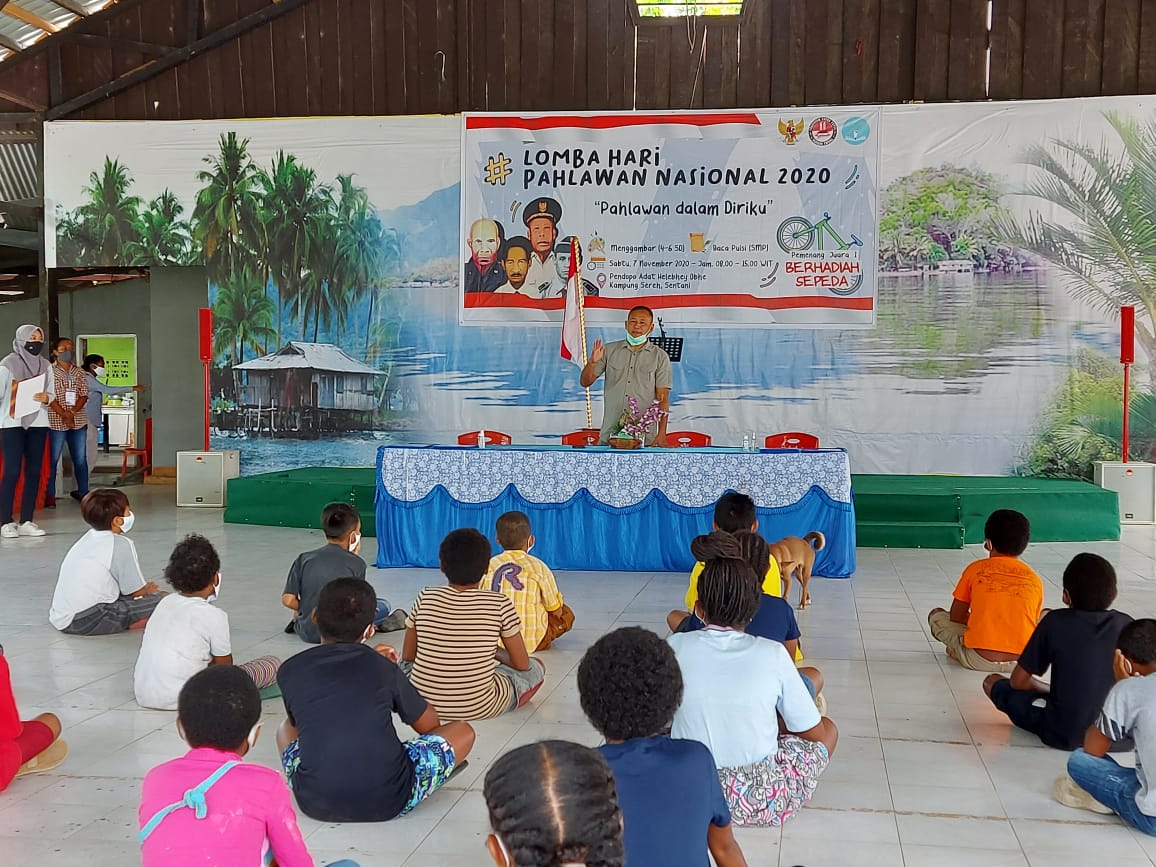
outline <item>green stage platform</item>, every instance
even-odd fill
[[[1030,518],[1032,542],[1118,540],[1120,528],[1117,494],[1084,482],[1033,478],[926,475],[852,475],[857,523],[857,543],[859,547],[928,548],[961,548],[965,544],[982,543],[984,522],[992,511],[1002,508],[1018,510]]]
[[[1118,495],[1087,483],[1047,479],[922,475],[852,475],[857,522],[858,547],[960,548],[966,543],[982,543],[984,521],[994,509],[1009,508],[1024,512],[1032,523],[1032,541],[1086,541],[1119,539]],[[328,502],[341,501],[356,505],[363,517],[363,534],[375,535],[374,520],[375,470],[371,468],[331,468],[313,467],[229,479],[225,522],[257,525],[317,528],[321,511]]]
[[[346,468],[311,467],[242,477],[228,480],[227,505],[224,515],[225,522],[234,523],[318,529],[321,511],[329,502],[346,502],[355,506],[362,515],[362,534],[375,537],[374,505],[376,472],[374,468]]]

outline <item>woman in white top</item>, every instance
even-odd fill
[[[51,398],[47,392],[51,374],[49,362],[41,355],[44,344],[44,333],[37,325],[27,324],[19,327],[12,342],[13,352],[0,360],[0,399],[4,400],[0,414],[0,446],[2,450],[3,468],[0,484],[0,538],[15,538],[19,536],[43,536],[46,532],[33,522],[36,501],[41,488],[44,452],[48,441],[49,421],[46,408]],[[36,404],[32,411],[16,416],[15,389],[18,383],[35,377],[42,377],[41,389],[32,396]],[[23,468],[24,484],[20,507],[19,523],[14,518],[15,492]]]
[[[684,699],[673,721],[672,737],[698,740],[711,749],[734,822],[741,826],[782,824],[810,798],[838,740],[836,725],[819,713],[783,644],[747,634],[744,629],[759,608],[760,580],[743,556],[737,539],[725,532],[695,538],[690,550],[705,566],[699,579],[696,613],[707,625],[702,631],[671,635],[668,640],[675,652],[684,680]]]
[[[85,357],[82,366],[85,374],[89,393],[89,398],[84,407],[89,423],[87,427],[87,455],[90,472],[95,468],[98,451],[98,434],[103,425],[103,416],[102,405],[104,396],[117,396],[142,391],[145,386],[139,384],[131,386],[114,386],[103,383],[99,378],[104,376],[106,372],[104,357],[98,354],[90,354]]]

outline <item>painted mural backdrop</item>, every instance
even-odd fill
[[[471,250],[461,269],[462,323],[561,322],[571,237],[576,236],[585,252],[582,270],[587,323],[618,324],[633,305],[649,305],[673,326],[871,327],[876,314],[876,179],[879,159],[879,110],[814,110],[785,117],[780,112],[683,112],[547,115],[465,114],[463,121],[462,234]]]
[[[847,449],[861,472],[1034,473],[1086,476],[1094,459],[1117,457],[1121,410],[1116,310],[1121,303],[1137,304],[1138,384],[1133,406],[1134,457],[1148,456],[1156,444],[1156,332],[1156,98],[1115,98],[1065,102],[889,107],[880,110],[877,315],[875,328],[676,327],[670,335],[685,338],[682,361],[674,366],[674,427],[703,430],[721,444],[738,444],[748,431],[805,430]],[[519,442],[548,442],[586,423],[576,367],[558,358],[558,326],[461,325],[460,269],[472,252],[461,232],[459,118],[390,118],[171,123],[59,123],[46,125],[46,194],[54,227],[48,261],[59,265],[208,264],[217,324],[213,442],[241,450],[244,473],[307,465],[370,466],[377,444],[391,441],[442,442],[481,426],[507,431]],[[619,338],[619,325],[591,326],[590,337]]]

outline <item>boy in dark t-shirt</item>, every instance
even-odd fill
[[[386,644],[371,648],[362,643],[374,634],[375,593],[366,581],[353,578],[337,578],[322,588],[315,616],[323,643],[288,659],[277,675],[288,717],[276,731],[285,773],[302,813],[322,821],[383,821],[408,812],[445,783],[473,747],[475,733],[465,722],[441,723],[436,709],[423,698],[396,665],[397,652]],[[394,712],[420,735],[402,744],[393,726]]]
[[[613,773],[623,820],[626,863],[634,867],[709,867],[711,855],[718,867],[746,867],[747,862],[733,834],[730,813],[710,750],[698,741],[672,738],[666,735],[684,693],[681,671],[671,647],[654,633],[640,627],[626,627],[602,636],[585,654],[578,668],[577,679],[581,707],[593,726],[606,738],[607,743],[599,749]]]
[[[294,618],[285,629],[286,634],[296,633],[303,641],[317,645],[321,640],[313,615],[322,589],[329,581],[341,577],[366,578],[366,564],[360,556],[361,540],[361,518],[356,508],[346,503],[335,502],[327,505],[321,514],[321,526],[326,538],[326,544],[320,548],[300,554],[291,566],[282,597],[282,604],[295,612]],[[373,622],[378,631],[389,632],[403,628],[406,615],[404,611],[392,611],[388,601],[377,598]]]
[[[1063,600],[1068,607],[1046,613],[1029,639],[1010,678],[993,674],[984,680],[984,690],[996,707],[1008,715],[1013,724],[1038,736],[1048,746],[1069,751],[1082,746],[1085,733],[1095,720],[1113,683],[1113,655],[1120,632],[1132,619],[1127,615],[1109,608],[1118,594],[1115,571],[1109,562],[1096,554],[1080,553],[1069,564],[1063,574]],[[1050,684],[1037,680],[1051,667]]]

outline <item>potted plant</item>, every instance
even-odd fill
[[[611,435],[608,441],[613,448],[624,449],[637,449],[644,445],[644,439],[657,424],[667,413],[655,399],[645,410],[640,410],[637,400],[632,396],[627,396],[627,408],[624,410],[615,430]]]

